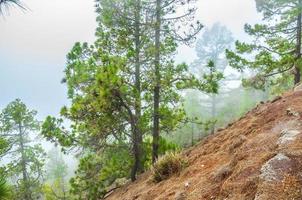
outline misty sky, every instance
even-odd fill
[[[2,108],[14,99],[19,98],[26,103],[29,107],[37,110],[39,114],[39,118],[42,119],[47,115],[56,115],[62,106],[67,104],[66,89],[60,82],[63,76],[63,71],[65,67],[66,55],[76,41],[81,41],[94,42],[94,31],[96,27],[94,8],[94,0],[22,0],[28,9],[26,12],[15,9],[11,10],[5,17],[0,16],[0,108]],[[256,12],[254,0],[199,0],[197,18],[206,26],[211,26],[214,22],[219,22],[227,26],[233,32],[235,39],[246,39],[243,29],[244,23],[255,23],[260,19]],[[182,61],[191,62],[194,58],[194,49],[182,46],[178,50],[177,60]]]

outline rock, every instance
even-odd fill
[[[299,136],[300,132],[296,130],[285,130],[283,131],[282,132],[280,138],[278,140],[277,144],[280,145],[290,142],[294,141],[296,138],[298,134]]]
[[[280,181],[282,180],[284,175],[292,170],[292,162],[290,158],[281,153],[279,153],[268,161],[262,166],[261,171],[260,178],[264,181],[272,182],[276,181]]]
[[[189,182],[186,182],[185,185],[186,188],[188,188],[190,184]]]
[[[296,112],[291,109],[293,108],[288,108],[286,111],[287,115],[290,116],[300,117],[300,116],[299,112]]]

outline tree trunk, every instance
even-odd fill
[[[212,120],[214,120],[216,116],[216,96],[217,95],[213,94],[211,96],[211,114]],[[215,123],[213,123],[212,127],[211,134],[214,134],[215,132]]]
[[[302,0],[299,0],[299,12],[297,20],[297,33],[296,54],[296,60],[297,62],[295,66],[294,83],[295,85],[299,83],[301,79],[300,65],[301,53],[301,39],[302,27],[301,29],[302,15],[301,10]]]
[[[161,81],[160,70],[160,38],[161,32],[160,34],[161,22],[161,0],[156,0],[156,14],[155,35],[155,58],[154,62],[155,72],[155,80],[154,95],[153,126],[153,140],[152,159],[152,163],[155,163],[158,157],[159,141],[159,136],[160,132],[159,127],[160,118],[159,114],[160,94]]]
[[[19,124],[19,141],[21,157],[21,164],[23,180],[24,188],[24,200],[31,200],[30,187],[28,183],[28,179],[26,165],[26,158],[24,144],[23,132],[22,131],[21,124]]]
[[[191,137],[191,146],[195,145],[194,144],[194,125],[193,120],[194,120],[192,117],[191,128],[191,132],[192,130]]]
[[[132,165],[131,176],[131,181],[135,181],[136,179],[136,175],[138,171],[140,163],[140,157],[138,141],[137,132],[136,128],[133,129],[135,129],[134,131],[133,146],[134,162],[133,167]]]
[[[141,27],[140,20],[141,4],[141,0],[137,0],[136,2],[135,15],[135,126],[133,134],[133,139],[134,145],[133,143],[134,163],[132,169],[131,175],[131,179],[132,181],[136,180],[136,175],[138,171],[142,171],[143,170],[141,166],[141,155],[142,151],[141,150],[142,140],[141,123],[140,119],[141,119],[141,78],[140,65],[141,67],[140,60],[140,48],[141,44],[140,35],[140,25]]]

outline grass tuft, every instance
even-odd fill
[[[181,156],[179,153],[169,152],[164,155],[165,156],[160,157],[156,163],[154,165],[152,169],[152,180],[157,183],[163,180],[165,180],[169,178],[171,176],[175,174],[179,174],[179,172],[183,170],[186,167],[187,163]]]

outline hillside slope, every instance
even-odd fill
[[[136,199],[143,200],[179,200],[183,199],[194,200],[209,200],[213,199],[222,200],[247,200],[251,199],[260,200],[291,200],[302,199],[302,96],[302,91],[288,93],[270,102],[260,104],[255,108],[233,124],[229,124],[227,128],[220,130],[215,134],[208,137],[192,148],[183,152],[183,155],[188,161],[190,165],[179,174],[174,176],[169,179],[156,184],[150,181],[150,172],[141,175],[136,182],[130,183],[119,189],[105,199],[112,200],[132,200]]]

